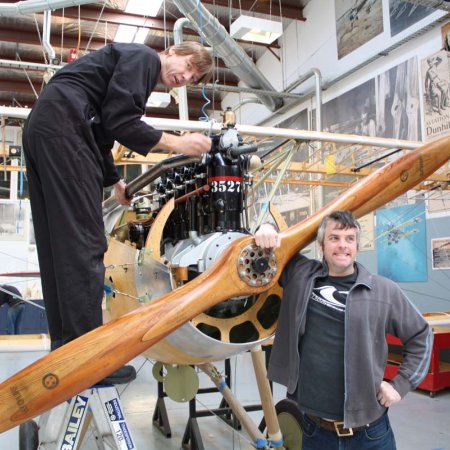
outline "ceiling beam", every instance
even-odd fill
[[[235,0],[231,5],[232,8],[240,10],[245,13],[246,12],[253,13],[255,12],[270,15],[273,17],[281,18],[286,18],[304,21],[306,20],[303,15],[303,8],[299,5],[282,5],[280,10],[280,3],[276,1],[246,0]],[[220,6],[230,8],[230,1],[228,0],[203,0],[202,3],[204,4]]]

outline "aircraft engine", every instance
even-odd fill
[[[255,157],[254,152],[258,149],[253,145],[244,143],[233,125],[228,125],[219,135],[213,136],[213,147],[201,162],[184,164],[183,159],[164,165],[170,168],[160,171],[155,168],[155,179],[152,185],[153,190],[145,200],[136,202],[132,211],[124,212],[112,231],[105,260],[106,272],[107,308],[112,318],[116,318],[153,300],[185,283],[190,281],[213,265],[231,242],[249,234],[247,199],[252,180],[248,172]],[[271,338],[275,330],[280,303],[281,289],[277,287],[261,295],[232,298],[213,307],[186,324],[147,351],[145,356],[162,362],[176,364],[197,364],[209,361],[221,360],[248,349]],[[242,270],[247,271],[250,277],[264,277],[267,270],[266,258],[261,254],[260,262],[247,267],[244,261]]]

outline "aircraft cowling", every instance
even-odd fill
[[[191,280],[212,266],[234,240],[250,235],[244,222],[247,190],[251,183],[248,171],[251,155],[257,149],[243,143],[234,126],[229,126],[214,138],[212,150],[202,162],[169,169],[154,181],[150,202],[135,205],[132,211],[125,211],[112,231],[105,257],[106,275],[105,283],[107,314],[111,319],[115,319],[153,300]],[[281,288],[277,286],[262,294],[231,298],[211,308],[190,321],[144,353],[148,358],[170,364],[198,364],[226,359],[271,339],[275,331],[281,299]],[[244,262],[244,270],[263,276],[268,267],[247,268]]]

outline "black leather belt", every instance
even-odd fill
[[[349,428],[344,428],[344,422],[340,421],[331,421],[325,420],[319,417],[306,414],[306,417],[320,427],[326,429],[330,431],[334,431],[340,437],[346,437],[353,436],[354,432],[362,431],[365,427],[364,426]]]

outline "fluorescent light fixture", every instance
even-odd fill
[[[157,92],[152,92],[146,104],[147,107],[166,108],[164,107],[170,106],[169,105],[171,101],[171,96],[169,93]]]
[[[148,34],[148,28],[139,28],[134,26],[119,24],[114,38],[114,42],[129,43],[144,43]]]
[[[230,29],[230,35],[234,38],[249,41],[270,44],[282,35],[283,32],[282,23],[270,20],[258,18],[250,16],[241,15],[238,19],[231,24]]]
[[[124,11],[131,14],[136,14],[146,16],[156,17],[161,7],[163,0],[128,0],[127,6]]]

